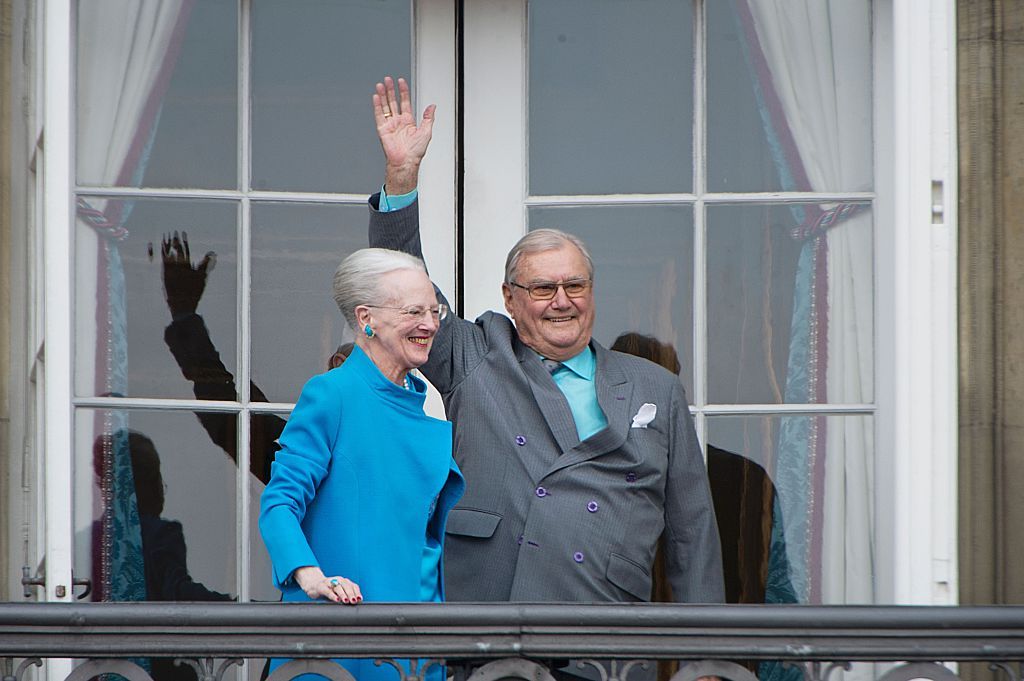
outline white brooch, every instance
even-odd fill
[[[657,411],[656,405],[651,403],[644,403],[633,418],[631,428],[647,428],[648,424],[655,418]]]

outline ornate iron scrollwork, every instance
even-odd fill
[[[64,681],[89,681],[98,676],[108,674],[116,674],[130,681],[153,681],[149,674],[137,664],[129,660],[119,659],[91,659],[74,668]]]
[[[575,662],[578,668],[583,669],[588,666],[592,667],[598,671],[602,681],[627,681],[628,676],[632,669],[639,666],[642,669],[648,669],[649,665],[646,660],[630,660],[620,665],[622,661],[613,659],[608,661],[607,667],[599,661],[591,659],[582,659]]]
[[[199,681],[222,681],[224,675],[228,668],[233,665],[241,666],[243,661],[241,658],[231,658],[224,660],[215,668],[216,658],[205,658],[201,659],[185,658],[178,658],[174,660],[175,667],[185,664],[193,668],[197,675]]]
[[[352,675],[344,668],[330,660],[320,659],[293,659],[280,666],[269,675],[266,681],[288,681],[296,676],[307,673],[323,675],[332,681],[356,681]]]
[[[897,666],[889,670],[879,677],[878,681],[912,681],[916,679],[930,679],[934,681],[960,681],[960,677],[948,668],[935,662],[914,662]]]
[[[402,681],[423,681],[426,677],[427,670],[433,666],[440,666],[444,665],[444,660],[431,658],[423,661],[422,670],[420,667],[420,660],[414,658],[409,661],[410,665],[409,672],[406,673],[404,667],[398,662],[391,658],[374,659],[375,666],[381,666],[384,664],[389,664],[396,669],[399,676]]]
[[[23,660],[20,664],[17,669],[12,672],[13,661],[8,658],[3,660],[5,664],[4,667],[3,681],[22,681],[26,670],[31,666],[41,667],[42,661],[39,657],[34,657]]]
[[[671,677],[670,681],[695,681],[703,677],[717,677],[727,679],[731,681],[758,681],[757,677],[744,667],[732,662],[716,660],[701,660],[685,664]]]
[[[522,658],[505,658],[489,662],[476,669],[466,681],[499,681],[503,679],[523,679],[527,681],[554,681],[553,677],[546,667],[534,661]]]

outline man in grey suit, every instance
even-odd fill
[[[724,597],[719,539],[707,476],[684,390],[678,378],[653,362],[607,350],[591,337],[594,320],[593,263],[582,240],[556,230],[537,230],[525,235],[509,254],[502,289],[507,315],[487,311],[474,322],[451,316],[442,322],[423,372],[440,393],[454,427],[455,456],[467,482],[466,494],[448,517],[444,581],[449,601],[649,601],[652,567],[658,540],[664,531],[668,576],[675,599],[681,602],[722,602]],[[370,245],[422,255],[415,192],[419,166],[429,143],[435,107],[428,107],[419,126],[412,114],[408,85],[400,78],[397,93],[389,77],[373,97],[377,128],[387,162],[384,190],[370,198]]]

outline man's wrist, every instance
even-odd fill
[[[417,188],[418,182],[419,164],[396,167],[386,166],[385,179],[385,189],[388,194],[395,196],[408,193]]]

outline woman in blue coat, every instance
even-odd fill
[[[409,371],[426,362],[433,339],[448,310],[438,302],[422,262],[413,256],[384,249],[361,249],[342,261],[334,276],[333,296],[350,327],[358,330],[353,352],[341,366],[308,380],[282,434],[269,481],[261,498],[260,529],[272,563],[274,584],[282,591],[284,601],[323,600],[352,605],[364,601],[442,601],[444,594],[442,552],[446,516],[463,492],[464,482],[452,456],[451,423],[424,414],[425,383]],[[392,681],[397,673],[387,665],[376,667],[371,659],[336,660],[360,681]],[[442,669],[434,666],[427,677],[442,679]],[[270,671],[286,661],[273,660]]]

